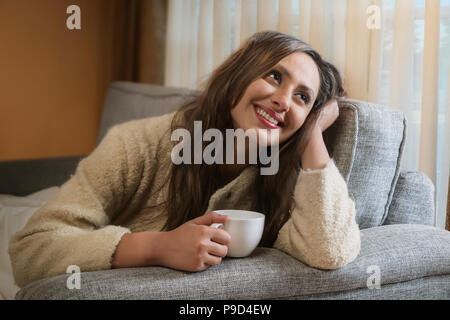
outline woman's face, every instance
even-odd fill
[[[240,128],[245,131],[249,129],[267,129],[265,130],[257,130],[258,141],[266,141],[268,146],[272,144],[273,136],[268,134],[269,131],[277,130],[279,134],[279,143],[281,144],[294,134],[303,124],[311,109],[317,96],[320,84],[319,70],[314,61],[310,56],[302,52],[295,52],[284,58],[266,74],[250,83],[240,101],[231,111],[234,129]]]

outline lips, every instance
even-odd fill
[[[284,126],[284,122],[281,116],[272,110],[264,106],[258,104],[254,104],[255,113],[259,120],[266,126],[272,129],[277,129]]]

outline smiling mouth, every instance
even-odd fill
[[[268,113],[268,112],[258,105],[254,105],[255,113],[258,118],[265,126],[270,128],[273,129],[278,129],[284,126],[284,123],[277,120]]]

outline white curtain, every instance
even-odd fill
[[[435,225],[443,228],[445,223],[450,164],[449,146],[450,140],[450,0],[169,0],[169,8],[165,74],[165,85],[201,89],[210,72],[256,31],[275,30],[296,36],[308,42],[328,60],[336,65],[343,75],[345,87],[350,98],[383,104],[402,111],[406,115],[408,123],[407,141],[401,166],[403,170],[423,171],[434,183],[436,190],[436,216]]]

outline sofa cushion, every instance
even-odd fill
[[[430,178],[425,174],[421,172],[407,171],[402,171],[397,182],[393,199],[389,209],[389,213],[384,223],[385,224],[415,224],[434,225],[434,200],[435,188]]]
[[[193,98],[200,93],[192,89],[167,87],[138,83],[122,81],[110,83],[107,91],[103,108],[101,122],[97,142],[97,146],[105,135],[109,128],[116,124],[132,120],[162,115],[176,110],[184,103]]]
[[[298,299],[331,300],[329,299],[338,300],[369,300],[446,300],[450,299],[450,295],[449,291],[450,285],[450,275],[444,275],[440,276],[436,276],[420,278],[404,282],[394,283],[383,285],[382,290],[377,290],[376,288],[369,290],[367,288],[345,291],[298,297]],[[296,300],[296,297],[291,298]]]
[[[450,299],[450,232],[429,226],[396,224],[361,230],[361,251],[356,260],[341,269],[329,271],[311,268],[279,250],[271,248],[257,248],[248,258],[225,258],[221,264],[196,273],[178,271],[163,267],[130,268],[80,273],[80,289],[69,289],[65,286],[69,275],[62,275],[34,282],[25,287],[16,295],[16,299],[266,299],[309,298],[326,294],[330,295],[355,290],[379,290],[377,295],[382,296],[384,286],[388,287],[405,282],[407,289],[410,281],[438,277],[445,280],[441,282],[442,291],[447,293],[442,299]],[[412,298],[417,291],[426,298],[426,287],[420,287],[421,281],[416,281],[419,285],[409,286]],[[376,278],[379,274],[380,289],[376,289]]]
[[[406,129],[406,120],[402,112],[380,105],[350,99],[346,99],[339,102],[340,111],[339,118],[324,134],[324,139],[330,154],[347,183],[350,197],[355,201],[356,213],[356,220],[361,229],[382,225],[387,216],[400,171],[400,162],[405,141]]]

